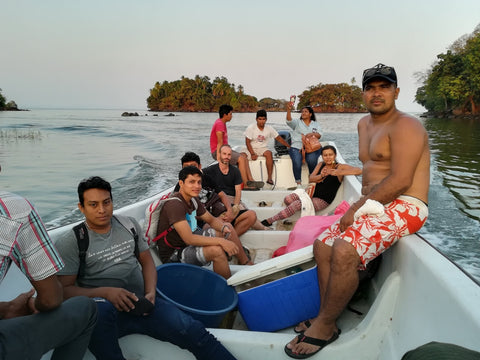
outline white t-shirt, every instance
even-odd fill
[[[272,126],[266,125],[263,130],[259,129],[255,122],[247,127],[244,133],[245,137],[251,140],[251,145],[256,154],[261,156],[268,148],[268,141],[270,138],[275,139],[279,134]]]

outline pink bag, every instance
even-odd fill
[[[274,252],[274,256],[282,255],[285,253],[291,252],[313,244],[320,234],[325,231],[328,227],[343,216],[349,208],[350,206],[347,201],[342,201],[337,207],[334,212],[334,215],[326,216],[305,216],[300,218],[296,223],[289,235],[289,239],[287,245],[278,249]]]

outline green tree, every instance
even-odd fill
[[[4,110],[5,109],[6,99],[2,94],[2,89],[0,89],[0,110]]]
[[[221,104],[228,104],[232,105],[235,111],[255,111],[258,106],[258,102],[255,97],[245,94],[244,88],[241,84],[236,89],[234,84],[229,83],[227,78],[223,77],[217,77],[211,82],[209,77],[196,75],[194,79],[192,79],[182,76],[181,79],[171,82],[165,81],[162,83],[156,82],[154,86],[150,91],[150,95],[147,99],[147,105],[150,110],[155,111],[216,111]]]
[[[421,81],[421,85],[417,90],[415,100],[429,111],[436,112],[447,112],[480,114],[480,24],[471,35],[464,36],[454,42],[447,52],[437,55],[437,60],[425,74],[418,74],[417,76]]]
[[[362,98],[362,91],[357,85],[349,85],[345,83],[333,84],[323,84],[321,83],[310,87],[299,96],[299,101],[298,108],[302,108],[306,106],[311,106],[318,112],[363,112],[365,109]]]
[[[268,97],[260,100],[258,104],[259,108],[264,109],[267,111],[286,111],[286,107],[287,101],[282,99],[275,99]]]
[[[5,104],[5,109],[8,110],[18,110],[18,108],[17,104],[13,101],[9,101],[9,102]]]

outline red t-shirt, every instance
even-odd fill
[[[226,124],[219,118],[218,118],[213,125],[212,128],[210,136],[210,143],[211,153],[212,153],[216,152],[217,148],[217,132],[222,132],[223,134],[223,144],[228,144],[228,140],[227,129]]]

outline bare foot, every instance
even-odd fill
[[[321,350],[326,346],[338,339],[339,335],[337,332],[334,332],[331,337],[327,339],[323,339],[311,337],[306,335],[302,333],[300,334],[288,344],[284,348],[286,354],[291,357],[296,358],[307,358],[314,355]]]
[[[311,320],[306,320],[302,322],[301,322],[294,328],[294,332],[296,333],[300,333],[305,331],[310,327],[313,320],[313,319]]]
[[[324,326],[320,323],[312,322],[310,327],[305,330],[305,332],[301,333],[285,346],[285,350],[287,354],[291,353],[296,354],[312,354],[312,355],[320,350],[325,346],[336,340],[339,336],[339,332],[335,325],[334,329]]]

